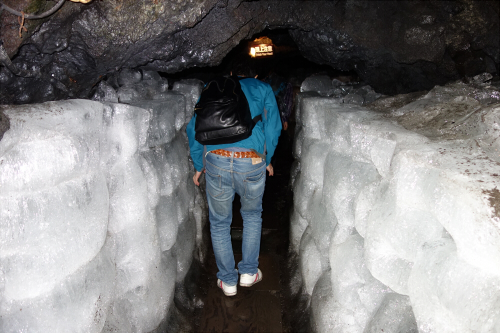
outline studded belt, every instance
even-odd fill
[[[244,151],[240,152],[236,151],[235,152],[229,151],[222,149],[216,149],[218,150],[213,150],[209,152],[212,153],[223,156],[227,157],[231,157],[231,154],[234,153],[234,158],[259,158],[262,156],[259,156],[256,152],[252,151]]]

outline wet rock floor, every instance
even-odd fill
[[[194,319],[194,331],[199,332],[293,332],[290,321],[287,315],[290,303],[286,296],[286,283],[289,279],[287,268],[287,262],[289,215],[292,204],[292,195],[289,187],[290,167],[293,159],[291,153],[291,143],[286,133],[280,139],[274,163],[275,175],[267,178],[263,202],[263,227],[259,260],[259,266],[263,274],[263,280],[251,287],[247,288],[238,286],[237,296],[226,297],[216,284],[216,277],[217,269],[214,255],[210,244],[208,250],[208,256],[199,280],[207,288],[200,298],[203,305],[197,312]],[[241,237],[243,224],[239,213],[240,205],[238,196],[233,205],[232,241],[236,264],[241,258]]]

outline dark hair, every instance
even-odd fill
[[[231,67],[231,70],[233,75],[239,75],[247,77],[255,77],[256,73],[256,71],[253,67],[250,62],[250,60],[246,60],[248,61],[238,61],[233,63]]]

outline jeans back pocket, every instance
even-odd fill
[[[244,181],[245,185],[245,197],[248,199],[253,199],[257,198],[263,194],[265,187],[265,169],[261,171],[261,172],[247,176]]]
[[[206,174],[205,172],[206,180],[206,186],[207,190],[211,196],[215,198],[220,196],[225,192],[222,188],[222,179],[221,175],[213,174],[206,169]]]

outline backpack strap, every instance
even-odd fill
[[[264,143],[264,158],[265,160],[265,155],[267,155],[266,144],[266,140]],[[267,109],[264,107],[263,113],[267,121]]]

